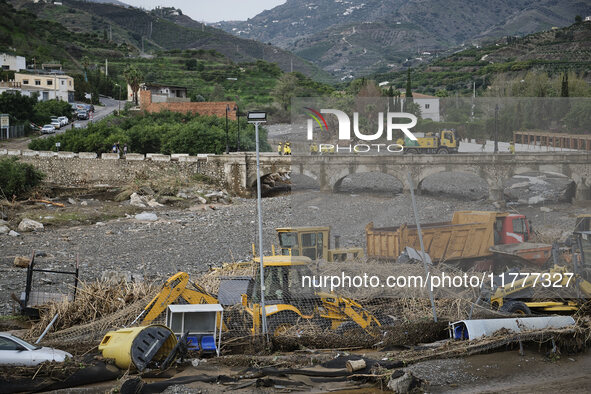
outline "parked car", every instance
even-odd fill
[[[69,121],[69,119],[65,116],[62,116],[58,117],[58,119],[61,123],[62,126],[64,126],[68,125]]]
[[[51,134],[56,132],[55,127],[51,124],[45,124],[41,129],[41,133],[44,134]]]
[[[78,111],[77,114],[77,118],[80,120],[88,120],[89,118],[89,113],[86,111]]]
[[[0,333],[0,365],[29,366],[34,366],[42,363],[46,361],[64,362],[68,358],[72,358],[71,354],[64,351],[52,348],[33,345],[9,333]]]
[[[61,122],[58,120],[53,120],[51,121],[51,125],[53,125],[56,130],[60,129],[61,127]]]

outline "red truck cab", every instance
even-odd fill
[[[520,214],[511,214],[496,218],[494,233],[495,240],[494,241],[494,245],[505,244],[511,244],[528,242],[531,237],[531,225],[525,216]]]

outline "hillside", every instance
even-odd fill
[[[129,55],[130,49],[126,44],[114,45],[91,34],[72,32],[59,23],[41,20],[34,14],[25,10],[18,11],[4,1],[0,1],[0,51],[17,54],[26,57],[29,62],[34,61],[38,64],[55,60],[61,61],[64,67],[71,69],[81,69],[80,59],[85,56],[116,59]]]
[[[504,39],[485,47],[467,49],[415,69],[413,75],[413,86],[419,91],[432,94],[439,90],[455,91],[469,93],[474,81],[478,90],[489,85],[493,78],[501,73],[510,76],[523,76],[529,71],[543,71],[552,76],[567,70],[575,73],[587,81],[591,81],[591,22],[584,22],[559,29],[531,34],[521,38],[512,38]],[[406,84],[406,71],[388,73],[379,73],[372,76],[377,82],[388,81],[401,88]]]
[[[221,22],[216,25],[239,36],[272,43],[295,53],[342,77],[363,75],[370,72],[393,70],[404,65],[430,61],[439,53],[464,44],[481,43],[496,37],[507,35],[520,35],[548,29],[553,26],[565,26],[573,23],[575,15],[591,15],[591,3],[578,0],[512,0],[484,1],[450,0],[445,2],[434,0],[318,0],[313,2],[301,0],[289,0],[284,4],[264,12],[244,22]]]
[[[63,0],[62,5],[39,3],[35,4],[24,0],[11,1],[19,8],[29,10],[40,18],[57,22],[74,32],[93,34],[111,37],[115,43],[124,42],[146,52],[177,49],[214,50],[237,62],[252,62],[258,59],[277,63],[285,71],[298,71],[321,80],[330,80],[329,75],[310,63],[282,49],[247,39],[240,38],[218,29],[203,25],[183,15],[176,15],[168,8],[149,11],[106,3]]]

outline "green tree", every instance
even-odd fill
[[[298,80],[296,76],[292,73],[285,73],[280,77],[271,93],[271,95],[281,107],[284,112],[288,111],[292,98],[297,96],[298,90]]]
[[[583,20],[582,16],[580,15],[576,15],[575,18],[575,23],[577,23],[577,24],[582,22]]]
[[[133,98],[136,105],[138,105],[138,92],[140,85],[143,81],[143,74],[136,66],[132,65],[128,65],[125,69],[123,73],[125,79],[128,85],[130,86],[133,93]]]
[[[568,82],[568,74],[566,71],[563,75],[561,87],[561,97],[569,97]]]
[[[31,164],[20,163],[16,157],[0,160],[0,198],[12,199],[13,198],[24,198],[31,189],[39,184],[44,177],[43,173],[36,169]]]
[[[36,97],[30,97],[22,95],[19,91],[14,92],[3,92],[0,96],[0,113],[6,113],[10,115],[12,119],[21,122],[29,120],[34,120],[34,108],[37,101]]]
[[[185,63],[186,69],[189,71],[193,71],[197,70],[197,64],[198,66],[197,60],[193,58],[194,59],[188,59]]]
[[[226,93],[224,87],[219,84],[215,84],[212,92],[209,96],[209,101],[224,101]]]
[[[406,99],[412,99],[413,95],[412,94],[411,72],[411,68],[409,67],[407,71],[407,75],[406,90],[405,95]]]

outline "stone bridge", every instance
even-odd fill
[[[475,154],[427,155],[383,155],[365,156],[361,154],[347,155],[293,156],[292,173],[305,175],[317,181],[321,190],[328,191],[335,190],[346,176],[353,174],[376,172],[391,175],[403,183],[405,192],[411,190],[406,175],[410,173],[415,189],[426,177],[442,172],[468,172],[476,175],[488,182],[490,199],[494,201],[503,201],[504,182],[515,175],[534,171],[559,173],[571,178],[576,184],[575,200],[591,200],[591,153],[568,152],[568,153],[547,152],[548,153],[488,154],[483,153]]]

